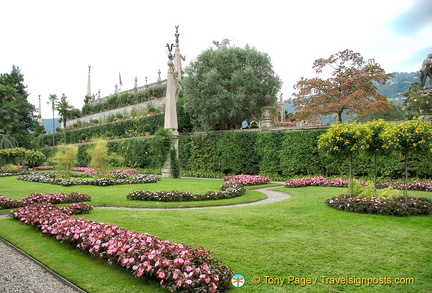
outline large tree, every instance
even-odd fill
[[[34,130],[37,124],[34,118],[35,107],[27,101],[28,94],[26,90],[26,86],[23,84],[24,78],[18,67],[13,66],[11,73],[0,74],[0,134],[6,134],[15,138],[21,147],[29,147],[31,139],[31,135],[30,132]]]
[[[301,78],[294,87],[298,91],[293,95],[297,98],[294,101],[294,106],[297,111],[296,116],[298,120],[307,120],[318,116],[331,114],[335,115],[338,122],[342,122],[342,114],[361,114],[373,112],[377,112],[385,110],[388,106],[386,97],[378,93],[376,84],[383,84],[394,74],[387,74],[374,59],[365,60],[360,54],[349,50],[345,50],[332,55],[326,59],[323,58],[315,60],[312,67],[318,76],[313,78]]]
[[[259,52],[254,48],[247,46],[245,48],[229,47],[217,49],[209,48],[198,56],[185,70],[186,76],[183,80],[183,86],[186,99],[185,108],[190,115],[195,126],[205,130],[220,129],[229,129],[239,125],[244,119],[259,120],[262,107],[273,104],[276,100],[277,94],[281,87],[281,80],[273,70],[270,58],[267,54]]]

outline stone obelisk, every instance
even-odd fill
[[[165,46],[169,49],[168,59],[169,57],[168,66],[167,81],[166,88],[165,107],[164,128],[170,130],[174,138],[171,148],[171,151],[175,151],[176,155],[175,156],[178,161],[178,144],[179,140],[178,123],[177,115],[176,102],[178,98],[178,93],[180,89],[180,78],[181,72],[177,72],[173,60],[174,59],[172,53],[173,44]],[[170,155],[167,159],[163,166],[161,171],[162,177],[167,178],[175,177],[173,167],[172,156]],[[176,41],[178,44],[178,33],[176,33]],[[178,173],[178,177],[180,176]]]

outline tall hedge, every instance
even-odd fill
[[[277,175],[288,178],[296,176],[318,175],[327,176],[338,176],[348,174],[348,163],[341,158],[328,158],[318,150],[317,145],[318,138],[326,130],[297,130],[293,131],[253,131],[214,133],[205,135],[198,135],[182,136],[180,140],[179,149],[180,166],[182,170],[191,171],[203,171],[228,174],[252,174]],[[395,154],[378,158],[378,175],[397,179],[403,177],[403,158]],[[411,156],[409,164],[409,173],[411,177],[432,178],[432,153],[420,156]],[[366,155],[354,158],[354,176],[373,176],[373,157]]]
[[[179,143],[179,166],[182,171],[190,171],[204,174],[209,172],[216,174],[251,174],[274,175],[286,178],[309,175],[338,176],[348,174],[348,164],[346,160],[335,158],[331,159],[318,151],[317,146],[318,137],[326,130],[297,130],[293,131],[248,131],[213,133],[202,135],[181,135]],[[160,168],[163,162],[169,155],[170,140],[162,136],[157,139],[152,138],[134,138],[108,142],[109,150],[125,157],[124,166],[139,168]],[[404,166],[403,158],[397,155],[378,157],[378,175],[393,178],[403,178]],[[432,178],[432,152],[422,156],[414,155],[409,160],[409,176],[414,177]],[[372,157],[365,155],[354,158],[354,176],[373,176],[373,168]],[[82,166],[88,166],[89,158],[86,151],[88,145],[79,145],[78,164]],[[47,157],[52,155],[52,148],[41,149]]]

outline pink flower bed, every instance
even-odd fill
[[[293,179],[286,181],[284,185],[287,187],[298,188],[296,187],[315,186],[320,186],[341,187],[347,187],[349,182],[350,181],[340,178],[336,178],[330,179],[330,180],[324,177],[320,176],[315,176],[317,177],[309,177],[303,178]],[[367,184],[363,181],[359,181],[362,185],[366,185]]]
[[[407,190],[414,190],[432,192],[432,181],[427,181],[429,182],[423,181],[412,181],[414,182],[409,182],[406,184]],[[404,183],[394,182],[390,182],[386,183],[378,183],[375,187],[380,188],[392,187],[392,188],[401,190],[405,189],[405,185]]]
[[[227,184],[241,184],[245,186],[253,185],[266,184],[271,182],[271,179],[267,177],[258,175],[249,175],[239,174],[241,175],[229,176],[225,177],[224,180],[227,181]]]
[[[33,170],[54,170],[54,167],[52,166],[36,166],[38,167],[33,167]]]
[[[76,192],[71,192],[70,194],[58,193],[49,193],[45,194],[39,193],[34,193],[25,196],[23,200],[17,200],[4,197],[0,194],[0,209],[5,209],[21,207],[34,203],[48,202],[53,204],[64,203],[73,203],[87,201],[91,201],[91,196],[82,193]]]
[[[294,188],[298,187],[313,186],[318,186],[341,187],[347,187],[349,181],[341,178],[326,179],[325,177],[319,176],[314,177],[309,177],[296,179],[292,179],[285,182],[285,186]],[[408,190],[414,190],[432,192],[432,181],[414,181],[412,182],[408,182],[406,186]],[[397,182],[388,182],[386,183],[377,183],[376,186],[378,189],[390,187],[401,190],[405,189],[405,184]],[[368,185],[366,182],[359,180],[360,183],[364,186]]]
[[[93,173],[94,171],[94,169],[93,168],[81,167],[75,167],[71,168],[71,171],[81,172],[88,173]]]
[[[48,193],[44,194],[40,193],[33,193],[24,197],[23,201],[29,204],[32,203],[39,202],[48,202],[52,204],[65,203],[74,203],[78,202],[89,201],[91,200],[91,196],[88,195],[83,193],[75,192],[71,192],[70,194],[58,193]]]
[[[109,171],[111,174],[119,174],[117,173],[132,175],[137,175],[140,173],[135,169],[118,169]]]
[[[205,248],[194,248],[190,246],[163,241],[157,237],[146,233],[142,234],[113,225],[94,222],[81,217],[77,219],[70,217],[54,205],[45,203],[43,204],[34,204],[11,211],[13,217],[26,224],[32,225],[47,234],[53,235],[57,240],[69,243],[84,251],[112,263],[116,263],[129,270],[137,277],[144,276],[159,280],[163,287],[172,292],[178,291],[191,292],[222,292],[227,289],[232,272],[227,266],[222,265],[218,259],[212,257]]]

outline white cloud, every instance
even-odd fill
[[[74,106],[81,108],[86,90],[88,65],[91,65],[93,94],[100,89],[103,96],[114,92],[114,86],[118,81],[118,73],[122,72],[123,89],[132,88],[137,76],[139,85],[143,85],[147,76],[149,83],[156,81],[159,68],[164,79],[167,68],[166,43],[174,43],[175,25],[179,25],[181,53],[187,57],[184,67],[212,44],[213,40],[232,39],[231,44],[242,47],[248,44],[270,55],[275,70],[284,83],[282,91],[285,98],[291,97],[294,83],[302,76],[310,76],[314,74],[311,67],[314,60],[348,48],[360,53],[366,58],[374,58],[386,71],[415,71],[424,58],[412,59],[429,46],[431,30],[427,27],[414,36],[398,32],[396,20],[420,0],[351,1],[343,0],[315,1],[311,0],[290,2],[277,0],[259,1],[175,1],[171,0],[163,1],[85,1],[21,0],[2,3],[2,42],[0,64],[0,73],[10,72],[13,64],[19,66],[24,76],[30,94],[29,101],[36,104],[39,93],[44,101],[43,117],[49,118],[51,113],[46,102],[49,94],[66,95]]]

